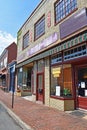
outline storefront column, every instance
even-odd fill
[[[44,75],[45,79],[44,78],[45,82],[45,105],[49,106],[50,102],[50,96],[49,98],[50,94],[50,67],[49,58],[48,58],[46,59],[45,60],[45,77]]]
[[[34,81],[33,86],[32,101],[36,101],[36,76],[37,70],[37,66],[36,62],[34,62],[34,66],[33,75],[34,75],[33,80]]]

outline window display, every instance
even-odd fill
[[[51,66],[51,97],[52,95],[57,96],[61,96],[66,97],[64,96],[71,97],[72,95],[72,69],[70,64],[65,64],[61,65]]]

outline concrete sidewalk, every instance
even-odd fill
[[[14,108],[12,110],[11,105],[12,97],[10,93],[2,92],[4,91],[0,90],[0,101],[4,103],[6,107],[8,107],[12,112],[13,113],[14,111],[14,116],[16,113],[17,117],[17,121],[22,122],[22,126],[23,125],[25,126],[27,130],[32,130],[30,129],[37,130],[87,130],[87,121],[86,119],[82,119],[81,117],[73,115],[74,114],[70,114],[60,111],[56,110],[58,109],[52,109],[54,108],[47,107],[43,105],[34,103],[30,101],[24,99],[20,97],[15,96]],[[23,121],[19,121],[20,119]],[[16,117],[15,115],[14,117]]]

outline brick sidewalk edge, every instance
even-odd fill
[[[32,128],[24,122],[13,112],[12,112],[1,100],[0,103],[7,111],[10,116],[14,119],[17,124],[19,124],[19,127],[20,125],[23,129],[24,130],[35,130]]]

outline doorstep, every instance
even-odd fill
[[[66,111],[64,112],[78,117],[79,117],[87,120],[87,110],[81,109],[77,109],[79,110],[70,111]]]

